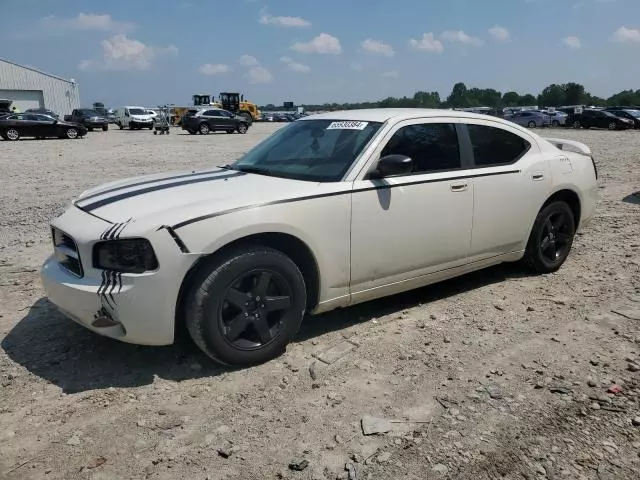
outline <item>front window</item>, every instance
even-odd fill
[[[248,152],[229,168],[237,170],[279,177],[321,182],[334,182],[340,180],[381,126],[379,122],[326,120],[307,120],[292,123],[281,129]]]
[[[79,110],[80,113],[86,116],[98,116],[98,112],[94,110],[90,109],[83,109]]]
[[[129,112],[131,115],[144,115],[148,113],[144,110],[140,108],[131,108],[130,107]]]
[[[636,110],[627,110],[624,112],[631,116],[635,118],[640,118],[640,111]]]

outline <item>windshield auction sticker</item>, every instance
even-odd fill
[[[332,122],[327,128],[327,130],[340,129],[363,130],[368,124],[368,122],[352,121],[338,121],[336,122]]]

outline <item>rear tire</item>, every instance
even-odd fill
[[[10,128],[5,131],[3,137],[10,141],[16,141],[20,139],[20,131],[15,128]]]
[[[528,123],[528,128],[534,128],[536,127],[536,123],[535,121],[531,121],[529,122]]]
[[[195,277],[185,303],[185,316],[187,328],[194,342],[211,358],[223,364],[239,366],[253,365],[265,362],[280,355],[299,330],[306,306],[306,289],[303,276],[295,263],[280,251],[258,245],[230,251],[216,263]]]
[[[611,130],[616,130],[617,128],[617,124],[615,122],[611,122],[608,126],[608,129]]]
[[[122,129],[124,128],[121,122],[118,122],[117,124],[120,130],[124,130]]]
[[[108,125],[103,125],[102,130],[104,131],[108,131],[109,128]]]
[[[564,263],[570,252],[575,234],[575,219],[571,209],[568,204],[562,201],[555,201],[543,207],[536,217],[527,245],[523,262],[536,273],[551,273],[557,271]]]
[[[572,127],[575,129],[580,129],[581,127],[581,123],[577,120],[572,123]]]
[[[555,120],[552,122],[552,126],[555,127],[559,127],[560,125],[559,121]]]

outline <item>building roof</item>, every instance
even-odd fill
[[[18,67],[36,72],[40,74],[54,78],[71,84],[76,84],[70,80],[60,77],[56,75],[50,74],[34,68],[33,67],[21,65],[11,61],[1,58],[0,57],[0,62],[4,62]]]

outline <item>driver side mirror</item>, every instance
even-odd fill
[[[413,161],[409,156],[397,154],[391,154],[383,157],[379,160],[375,170],[369,174],[369,178],[380,178],[411,173],[413,169]]]

